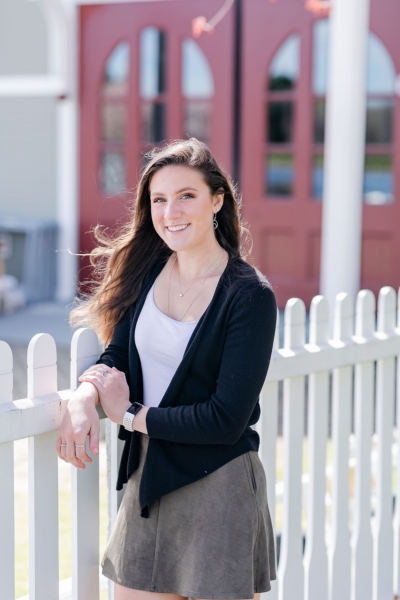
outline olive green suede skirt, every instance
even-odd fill
[[[144,433],[141,437],[142,448],[139,467],[129,479],[113,530],[102,560],[103,575],[126,588],[162,593],[172,593],[194,598],[217,599],[252,599],[255,593],[270,591],[270,581],[276,579],[274,538],[267,500],[265,472],[257,452],[251,451],[238,457],[201,479],[164,496],[152,504],[148,519],[141,517],[139,507],[139,485],[149,439]]]

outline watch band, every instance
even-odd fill
[[[128,409],[125,413],[123,420],[123,424],[124,428],[131,432],[134,431],[132,425],[132,423],[137,413],[142,407],[143,409],[143,405],[137,402],[133,402],[132,406],[128,408]]]

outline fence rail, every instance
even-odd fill
[[[261,438],[260,454],[267,476],[270,512],[277,524],[278,507],[281,511],[281,538],[278,578],[267,598],[283,600],[391,600],[400,592],[400,456],[395,415],[400,415],[400,319],[395,290],[386,286],[380,291],[376,318],[375,296],[365,289],[358,294],[355,310],[347,294],[339,294],[334,309],[334,337],[329,340],[329,306],[322,296],[315,297],[310,306],[309,335],[306,343],[306,309],[301,299],[291,299],[286,306],[283,323],[278,325],[269,373],[261,394],[261,417],[256,426]],[[30,343],[28,351],[28,399],[12,401],[12,353],[6,343],[0,342],[0,509],[0,575],[2,600],[14,600],[14,503],[13,440],[29,438],[30,600],[52,600],[58,598],[58,540],[57,457],[54,450],[55,439],[71,390],[57,390],[55,341],[48,334],[37,334]],[[97,600],[99,596],[99,559],[98,458],[93,456],[93,463],[83,471],[72,469],[72,599],[77,600]],[[74,335],[71,348],[71,389],[76,389],[78,375],[97,359],[99,348],[97,338],[92,330],[80,329]],[[118,456],[117,427],[112,425],[109,445],[111,489],[115,490]],[[110,518],[114,521],[118,509],[119,495],[111,490]],[[278,416],[281,397],[283,406],[283,435],[278,437]],[[280,326],[284,331],[284,347],[278,348]],[[307,406],[307,437],[302,427]],[[328,436],[329,414],[332,434]],[[302,453],[307,442],[306,460]]]

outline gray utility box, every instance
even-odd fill
[[[26,302],[32,302],[54,300],[56,291],[57,276],[56,269],[56,258],[58,231],[58,225],[53,221],[7,217],[0,217],[0,239],[8,248],[5,260],[5,270],[6,274],[15,276],[22,287],[25,296]]]

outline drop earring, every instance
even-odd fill
[[[213,222],[213,228],[216,229],[217,229],[218,225],[218,222],[216,217],[216,213],[214,213]]]

